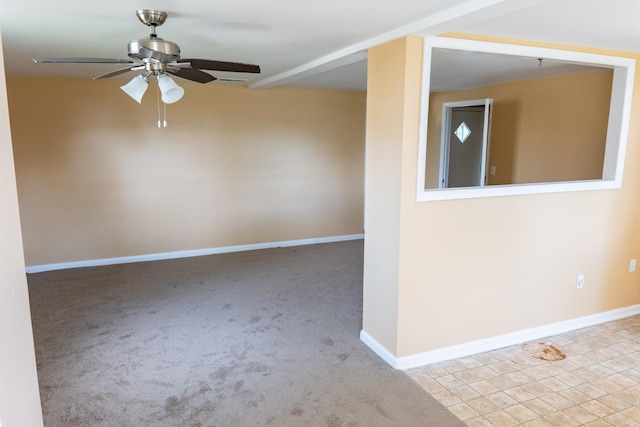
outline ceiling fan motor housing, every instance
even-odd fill
[[[159,52],[172,58],[169,62],[175,61],[180,59],[180,49],[178,45],[172,42],[164,40],[158,37],[150,37],[148,38],[133,40],[128,43],[128,56],[134,59],[142,60],[149,57],[140,51],[142,47],[157,52]]]

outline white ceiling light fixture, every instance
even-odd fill
[[[142,98],[148,87],[148,83],[143,75],[136,75],[130,82],[120,88],[132,98],[139,103],[141,104]]]
[[[173,79],[169,76],[165,74],[160,74],[157,76],[157,80],[162,96],[162,101],[166,104],[170,104],[176,102],[182,98],[184,94],[184,89],[177,85]]]
[[[149,79],[154,75],[158,85],[158,128],[167,127],[166,104],[171,104],[180,100],[184,94],[184,89],[176,84],[176,82],[167,74],[161,72],[155,74],[145,73],[137,75],[125,85],[120,87],[124,92],[137,102],[141,104],[144,95],[148,88]],[[161,118],[161,100],[164,105],[164,119]]]
[[[157,83],[162,95],[162,101],[166,104],[174,103],[180,100],[184,94],[184,89],[176,84],[176,83],[168,74],[161,73],[156,76]],[[120,88],[133,99],[139,103],[141,103],[143,95],[144,95],[148,87],[148,81],[151,75],[141,74],[133,78],[130,82]]]

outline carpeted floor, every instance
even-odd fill
[[[394,370],[376,356],[359,339],[362,314],[362,240],[300,247],[275,249],[154,262],[48,272],[28,276],[41,397],[46,426],[458,426],[464,425],[402,372]]]

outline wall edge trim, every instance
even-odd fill
[[[384,360],[395,369],[406,370],[430,364],[469,356],[480,353],[523,343],[532,340],[544,338],[591,326],[609,322],[640,314],[640,304],[630,306],[585,316],[538,327],[518,331],[485,339],[478,340],[413,355],[397,358],[375,340],[362,330],[360,335],[362,341]]]
[[[381,358],[395,369],[399,369],[397,365],[398,363],[398,359],[375,339],[362,329],[360,333],[360,338],[362,342],[366,344],[369,348]]]
[[[37,265],[27,266],[26,273],[28,274],[59,270],[132,263],[175,259],[236,252],[308,245],[364,239],[364,234],[354,234],[350,235],[345,235],[303,239],[230,246],[159,253],[131,256],[88,260]]]

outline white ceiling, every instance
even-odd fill
[[[219,77],[240,77],[248,79],[246,85],[255,89],[279,86],[355,89],[366,89],[366,49],[405,35],[435,35],[451,31],[567,44],[640,53],[640,26],[636,22],[640,14],[640,0],[448,0],[339,0],[310,1],[274,0],[268,1],[246,0],[139,0],[133,3],[128,0],[110,0],[102,2],[89,2],[85,0],[0,0],[0,18],[7,74],[70,76],[90,78],[120,67],[114,64],[87,65],[35,64],[31,58],[44,56],[125,58],[129,40],[147,37],[148,29],[135,17],[135,8],[160,9],[169,13],[168,21],[157,30],[159,36],[180,45],[183,57],[211,59],[259,64],[263,70],[260,75],[221,73],[212,73]]]

